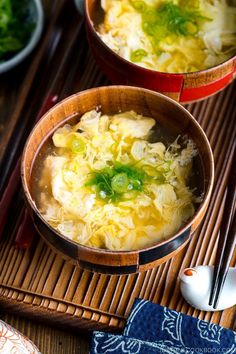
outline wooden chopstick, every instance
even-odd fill
[[[20,156],[12,172],[4,192],[1,199],[0,200],[0,211],[1,209],[0,218],[0,238],[1,238],[7,219],[7,215],[14,195],[20,182],[20,174],[21,156]],[[49,95],[45,100],[41,109],[36,118],[35,124],[41,117],[41,116],[54,106],[58,99],[58,95]]]
[[[233,152],[233,156],[229,175],[227,193],[223,215],[220,229],[219,234],[219,238],[216,257],[216,262],[214,268],[212,287],[210,292],[209,305],[213,305],[216,309],[219,299],[225,280],[228,270],[229,265],[234,247],[235,240],[235,215],[236,193],[236,153],[235,144],[234,142]]]
[[[22,218],[20,221],[20,223],[19,227],[16,232],[15,241],[15,246],[18,248],[23,249],[27,249],[31,244],[35,234],[36,234],[36,229],[35,229],[31,218],[28,209],[25,207]]]
[[[236,233],[236,215],[234,212],[234,215],[231,226],[229,232],[225,249],[223,262],[222,265],[221,271],[219,275],[218,281],[218,285],[216,291],[214,300],[213,307],[216,308],[218,304],[219,300],[224,284],[228,271],[233,252],[235,247]]]
[[[14,195],[20,182],[20,159],[19,159],[14,168],[9,179],[7,186],[0,200],[0,211],[1,209],[0,218],[0,239],[3,232],[7,218],[7,215]]]

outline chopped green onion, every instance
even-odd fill
[[[130,60],[133,62],[138,62],[142,61],[142,59],[146,56],[147,56],[148,53],[145,50],[141,49],[137,49],[139,50],[132,51],[130,55]]]
[[[124,193],[135,191],[142,191],[143,189],[144,180],[147,176],[145,172],[139,168],[134,166],[126,165],[118,162],[112,167],[104,168],[104,169],[93,173],[91,179],[85,183],[85,186],[95,186],[97,193],[99,198],[109,200],[116,201],[123,197]]]
[[[144,1],[131,1],[132,6],[138,11],[140,12],[144,12],[145,11],[147,6]]]
[[[192,22],[190,21],[188,22],[186,22],[185,26],[185,30],[189,35],[191,34],[193,35],[197,33],[198,31],[198,26]]]
[[[99,193],[99,194],[102,199],[106,199],[107,195],[105,191],[101,190]]]
[[[73,137],[70,142],[70,149],[75,153],[81,154],[86,152],[86,145],[82,138],[77,137]]]
[[[119,173],[114,176],[111,181],[111,186],[114,191],[118,193],[123,193],[127,191],[127,188],[129,184],[129,180],[126,174],[124,173]]]
[[[149,37],[154,52],[157,53],[159,50],[160,41],[169,36],[192,36],[196,35],[199,29],[199,21],[209,21],[212,19],[202,16],[199,10],[199,0],[194,1],[194,5],[192,10],[189,10],[189,0],[182,0],[179,5],[169,1],[163,2],[159,5],[153,6],[143,5],[141,1],[134,1],[130,0],[133,7],[139,12],[141,12],[142,20],[142,26],[143,30]],[[138,49],[137,51],[133,51],[130,56],[131,61],[136,62],[140,62],[148,54],[142,49]]]

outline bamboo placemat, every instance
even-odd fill
[[[235,106],[236,84],[232,84],[225,90],[211,98],[196,104],[187,105],[187,109],[195,116],[205,131],[210,141],[214,154],[216,171],[215,176],[215,185],[209,207],[204,220],[187,246],[177,256],[158,267],[142,273],[123,276],[112,276],[96,274],[77,268],[54,253],[39,237],[35,236],[31,247],[26,250],[18,250],[14,244],[15,233],[20,219],[15,217],[11,219],[11,215],[19,215],[23,206],[22,190],[18,191],[12,207],[4,237],[0,242],[0,304],[4,310],[56,324],[89,329],[122,329],[135,298],[141,297],[202,319],[217,323],[228,328],[235,329],[235,308],[215,313],[196,311],[186,303],[181,296],[179,288],[178,275],[182,268],[203,264],[214,264],[218,233],[224,202],[227,178],[229,171],[232,147],[236,132]],[[45,38],[37,52],[42,56],[35,59],[30,67],[20,90],[20,101],[14,111],[14,118],[9,125],[8,135],[4,139],[9,140],[10,132],[17,126],[25,111],[25,133],[30,126],[30,115],[34,115],[46,93],[53,93],[55,88],[59,90],[61,98],[71,93],[90,87],[102,85],[107,83],[91,56],[85,40],[84,30],[80,20],[74,34],[74,9],[70,10],[71,17],[69,22],[63,28],[63,36],[60,31],[60,16],[65,13],[64,8],[67,4],[65,0],[60,0],[60,6],[57,10],[58,21],[54,19],[54,26],[50,25]],[[48,52],[47,45],[52,40],[57,42],[53,52]],[[33,92],[38,99],[34,104],[27,105]],[[37,86],[37,80],[44,67],[44,77]],[[58,63],[58,51],[65,54]],[[51,56],[54,60],[53,64],[44,61]],[[232,266],[236,264],[236,254],[233,255]],[[54,74],[57,79],[53,81]],[[71,40],[65,41],[67,37]]]
[[[34,242],[28,250],[24,251],[14,248],[14,231],[11,237],[2,241],[0,245],[0,304],[7,309],[22,314],[52,322],[91,329],[97,328],[122,328],[129,313],[135,297],[141,297],[197,317],[214,322],[229,328],[234,328],[235,314],[234,308],[221,312],[213,313],[206,313],[195,310],[186,304],[179,293],[179,283],[177,279],[180,270],[186,267],[202,264],[213,264],[216,249],[219,226],[223,208],[227,177],[233,142],[235,138],[236,127],[235,120],[235,85],[230,87],[214,97],[200,103],[186,107],[195,115],[206,132],[213,148],[216,168],[215,185],[210,205],[204,220],[187,247],[175,257],[166,263],[149,271],[133,275],[119,276],[101,275],[80,269],[65,261],[49,249],[40,238],[35,237]]]

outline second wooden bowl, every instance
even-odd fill
[[[213,184],[214,170],[212,152],[207,137],[200,126],[189,112],[179,104],[166,96],[144,89],[125,86],[111,86],[87,90],[71,96],[59,103],[43,116],[31,133],[26,143],[22,160],[22,181],[26,198],[35,226],[45,241],[58,252],[74,261],[79,266],[93,271],[113,274],[132,273],[145,270],[163,262],[172,257],[189,241],[193,232],[202,220],[209,202]],[[132,251],[112,251],[84,246],[79,244],[60,234],[45,221],[38,210],[32,196],[30,187],[32,166],[43,142],[51,136],[54,130],[67,122],[75,123],[81,115],[98,107],[105,114],[114,114],[120,111],[133,110],[140,114],[152,117],[161,123],[165,128],[175,130],[177,134],[188,135],[195,143],[198,148],[202,172],[199,176],[201,187],[203,194],[203,199],[192,218],[174,235],[168,239],[157,243],[150,247]]]
[[[236,57],[235,55],[224,62],[220,64],[201,71],[186,73],[166,73],[144,68],[124,59],[113,51],[102,41],[97,32],[96,25],[98,22],[98,15],[101,11],[99,0],[85,0],[85,12],[88,38],[91,49],[96,60],[101,69],[114,84],[124,84],[142,87],[160,92],[180,102],[184,103],[201,100],[214,94],[220,91],[233,81],[236,76]]]

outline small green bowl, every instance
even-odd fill
[[[11,58],[8,60],[1,62],[0,63],[0,74],[5,73],[19,64],[30,54],[38,42],[42,33],[44,16],[42,7],[41,0],[32,0],[29,5],[30,15],[34,21],[35,21],[36,25],[26,46],[18,52]]]

